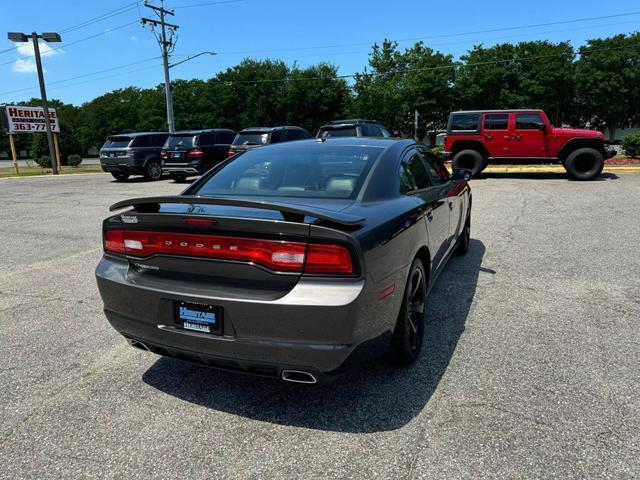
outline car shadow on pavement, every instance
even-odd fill
[[[555,179],[575,182],[577,180],[569,179],[566,173],[554,172],[481,172],[478,176],[474,177],[472,181],[487,179],[497,179],[501,178],[508,179],[547,180]],[[613,173],[603,173],[598,177],[583,183],[613,180],[619,179],[618,175]]]
[[[311,386],[291,384],[276,380],[221,371],[168,358],[160,358],[143,375],[144,382],[161,391],[185,401],[235,415],[270,423],[331,431],[362,433],[394,430],[404,426],[425,409],[448,366],[464,328],[476,290],[479,275],[494,275],[495,271],[481,266],[486,248],[480,240],[471,239],[468,255],[461,257],[453,257],[439,278],[429,297],[428,320],[422,354],[417,363],[409,367],[394,367],[380,360],[339,376],[333,382]]]

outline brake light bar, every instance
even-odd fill
[[[198,148],[195,148],[188,151],[188,157],[193,158],[197,158],[201,157],[205,155],[205,152],[202,150]]]
[[[255,263],[277,271],[325,274],[353,274],[353,266],[349,252],[346,248],[338,245],[310,244],[299,242],[251,239],[238,237],[216,236],[196,234],[157,232],[113,229],[104,231],[104,249],[108,252],[140,257],[146,257],[157,254],[200,257]]]
[[[168,154],[166,150],[161,150],[160,155],[160,157],[164,159],[168,158]]]

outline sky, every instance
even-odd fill
[[[403,49],[421,39],[428,46],[458,58],[475,45],[536,40],[569,41],[577,48],[588,39],[640,31],[640,4],[633,0],[568,0],[552,1],[494,0],[483,2],[476,0],[435,1],[427,0],[350,0],[270,0],[165,0],[165,7],[176,11],[168,21],[180,25],[172,63],[203,51],[217,52],[215,56],[205,55],[171,68],[172,79],[209,78],[246,58],[274,58],[304,66],[324,61],[338,65],[340,75],[364,71],[372,45],[386,38],[397,40]],[[159,47],[151,31],[139,24],[140,17],[156,18],[144,3],[131,0],[33,0],[23,3],[10,0],[0,0],[0,103],[15,103],[39,95],[32,45],[10,42],[5,32],[55,31],[61,34],[63,43],[41,44],[48,97],[79,105],[109,91],[129,86],[152,87],[164,81]]]

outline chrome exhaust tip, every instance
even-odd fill
[[[310,384],[314,384],[318,382],[315,376],[308,372],[293,370],[282,370],[281,376],[282,380],[289,382],[295,383]]]
[[[137,340],[132,339],[128,339],[130,345],[135,348],[149,352],[151,352],[151,351],[144,343]]]

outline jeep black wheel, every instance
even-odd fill
[[[424,334],[427,296],[427,277],[421,260],[416,258],[412,264],[405,289],[403,303],[398,318],[389,350],[389,359],[395,363],[407,365],[415,362],[421,352]]]
[[[111,172],[111,175],[118,181],[124,181],[128,179],[129,175],[125,173],[115,172]]]
[[[146,166],[144,176],[148,180],[155,181],[161,179],[162,175],[162,170],[160,164],[156,161],[149,161]]]
[[[604,157],[599,151],[592,148],[580,148],[571,153],[564,162],[564,166],[570,178],[577,180],[589,180],[595,178],[601,174],[604,166]]]
[[[467,149],[459,152],[453,157],[452,166],[455,169],[464,168],[472,171],[472,176],[475,176],[483,170],[485,166],[485,162],[482,154],[475,150]]]

